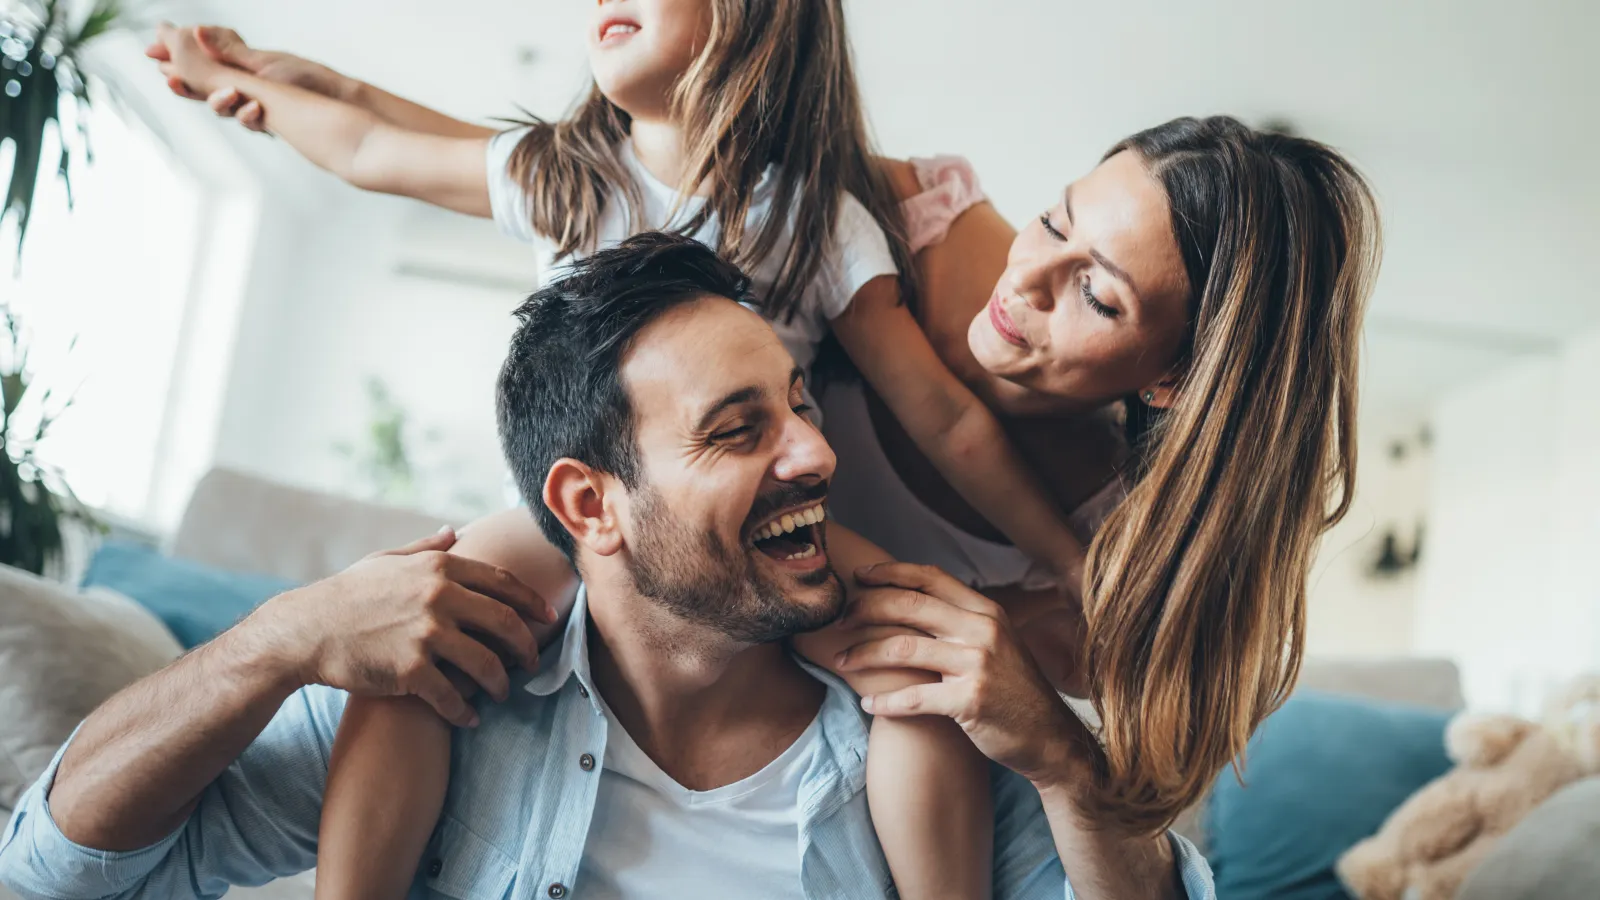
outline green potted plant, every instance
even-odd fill
[[[40,458],[36,452],[54,422],[73,405],[71,397],[61,400],[48,388],[36,397],[30,393],[36,383],[29,362],[29,336],[10,306],[0,305],[0,445],[4,452],[0,452],[0,563],[43,575],[58,575],[63,561],[64,545],[63,523],[73,519],[95,533],[103,529],[74,494],[61,472]]]
[[[4,203],[0,208],[0,222],[14,213],[17,218],[17,251],[18,265],[32,207],[34,191],[42,166],[49,162],[55,165],[62,178],[67,180],[69,199],[71,154],[64,139],[58,161],[43,160],[45,132],[52,121],[60,128],[60,110],[63,99],[86,107],[90,102],[88,79],[80,56],[86,44],[120,24],[123,17],[123,0],[96,0],[81,19],[73,15],[73,3],[60,0],[0,0],[0,143],[15,142],[15,154]]]

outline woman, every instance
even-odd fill
[[[944,362],[1000,415],[1012,438],[1085,532],[1095,531],[1081,610],[1036,579],[1029,564],[943,482],[867,390],[838,378],[824,397],[827,428],[841,460],[832,498],[834,516],[901,557],[943,566],[1004,604],[1003,623],[977,658],[1036,659],[1057,689],[1085,684],[1102,722],[1097,819],[1156,832],[1196,800],[1293,684],[1303,648],[1306,575],[1317,536],[1347,509],[1354,475],[1356,364],[1362,310],[1377,268],[1379,226],[1365,181],[1340,156],[1314,142],[1253,131],[1231,119],[1178,120],[1130,137],[1019,234],[1009,230],[961,170],[898,169],[903,197],[943,209],[925,225],[948,236],[918,255],[923,294],[917,319]],[[540,538],[525,515],[513,511],[498,529],[473,529],[457,551],[494,559],[543,585],[564,561],[528,551]],[[329,74],[292,57],[251,52],[259,73],[312,85]],[[869,644],[850,664],[895,651],[928,655],[927,645],[914,639]],[[988,753],[978,734],[996,723],[972,714],[958,720]],[[994,675],[1023,694],[1030,690],[1015,667]],[[920,657],[910,664],[949,675],[948,660]],[[223,95],[212,103],[223,114],[236,112],[243,98]],[[1032,747],[1050,744],[1049,728],[1016,739]],[[945,637],[929,622],[902,615],[900,624]],[[873,634],[834,634],[839,648]],[[1009,654],[1019,632],[1032,652]],[[946,696],[927,688],[897,698]],[[1125,423],[1121,437],[1106,426],[1118,417]]]
[[[837,517],[900,559],[940,566],[1003,603],[1008,621],[1058,690],[1084,686],[1103,723],[1102,817],[1141,831],[1157,831],[1199,798],[1218,771],[1241,753],[1256,724],[1282,701],[1295,680],[1304,644],[1305,582],[1317,537],[1348,509],[1354,477],[1357,358],[1362,312],[1379,264],[1376,204],[1359,173],[1328,147],[1219,118],[1177,120],[1127,138],[1018,234],[982,201],[956,216],[946,239],[918,255],[925,296],[918,318],[946,363],[998,412],[1016,444],[1086,530],[1111,506],[1092,544],[1082,617],[1050,591],[1026,591],[1028,563],[959,501],[859,385],[832,386],[823,399],[826,427],[839,460],[831,504]],[[1125,439],[1116,442],[1105,425],[1120,413]],[[1082,645],[1081,659],[1059,652]]]

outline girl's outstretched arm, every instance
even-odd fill
[[[202,97],[231,89],[261,105],[261,124],[313,163],[363,190],[406,196],[466,214],[487,217],[491,215],[486,160],[487,136],[446,135],[414,130],[394,124],[373,111],[291,84],[278,83],[217,61],[200,44],[193,30],[161,25],[157,36],[169,59],[160,63],[162,73]]]

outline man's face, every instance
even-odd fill
[[[800,372],[768,323],[731,300],[711,297],[676,308],[640,331],[619,372],[634,410],[642,475],[639,487],[629,493],[625,532],[628,565],[638,590],[685,620],[710,626],[737,640],[756,644],[823,627],[839,616],[844,588],[827,560],[822,512],[836,457],[805,414]]]

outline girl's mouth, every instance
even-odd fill
[[[599,28],[599,40],[602,46],[624,41],[641,30],[639,24],[633,20],[618,18],[611,18],[602,22]]]

